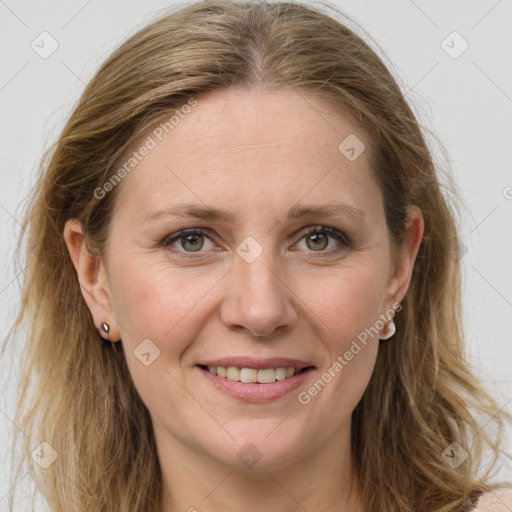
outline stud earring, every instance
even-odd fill
[[[100,329],[101,333],[105,335],[106,339],[108,339],[108,336],[110,332],[110,325],[107,323],[103,322],[100,327]]]
[[[381,334],[380,337],[381,340],[386,340],[393,336],[395,334],[396,330],[396,326],[392,319],[391,319],[387,325],[386,330],[388,331],[387,334]]]

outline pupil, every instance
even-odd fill
[[[318,246],[322,249],[326,247],[326,238],[325,234],[321,233],[317,233],[310,235],[310,240],[313,240],[313,248],[318,248]],[[321,244],[322,241],[322,240],[319,240],[319,237],[323,237],[323,241],[325,243]],[[319,244],[320,242],[321,246],[321,248]]]
[[[186,242],[182,243],[182,248],[187,249],[184,244],[189,244],[191,240],[192,250],[197,250],[202,248],[202,244],[198,245],[200,246],[193,247],[197,242],[200,235],[189,235],[184,239],[185,241]]]

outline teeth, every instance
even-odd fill
[[[246,383],[254,383],[258,382],[258,370],[254,369],[245,368],[241,368],[240,371],[240,381]]]
[[[236,367],[208,366],[208,369],[211,374],[226,378],[233,381],[237,381],[245,383],[262,383],[260,384],[272,383],[276,381],[281,381],[293,376],[301,370],[291,367],[285,367],[261,369],[243,368]]]
[[[236,367],[228,367],[226,372],[226,376],[229,380],[238,381],[240,380],[240,369]]]
[[[287,372],[286,368],[282,367],[275,369],[275,379],[279,381],[284,380],[285,380],[287,376]]]
[[[258,372],[257,379],[259,383],[271,383],[275,382],[276,378],[275,370],[273,369],[259,369]]]

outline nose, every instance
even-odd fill
[[[235,254],[233,267],[226,277],[225,286],[225,296],[221,306],[221,319],[228,328],[249,331],[253,336],[270,337],[276,332],[292,329],[298,319],[296,297],[283,272],[272,269],[273,263],[271,257],[266,257],[266,250],[254,261],[250,263]]]

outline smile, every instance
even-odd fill
[[[238,357],[237,360],[240,366],[236,366],[233,360],[224,365],[212,361],[207,364],[197,364],[196,368],[209,384],[222,393],[243,402],[255,403],[270,402],[284,397],[304,384],[306,380],[316,368],[306,363],[290,360],[274,360],[272,366],[271,361],[258,361],[250,360],[242,361]]]
[[[227,367],[221,366],[207,366],[208,370],[211,374],[231,380],[246,383],[253,383],[268,384],[287,379],[304,370],[305,369],[297,369],[293,367],[285,367],[258,369],[250,368],[243,368],[232,366]]]

